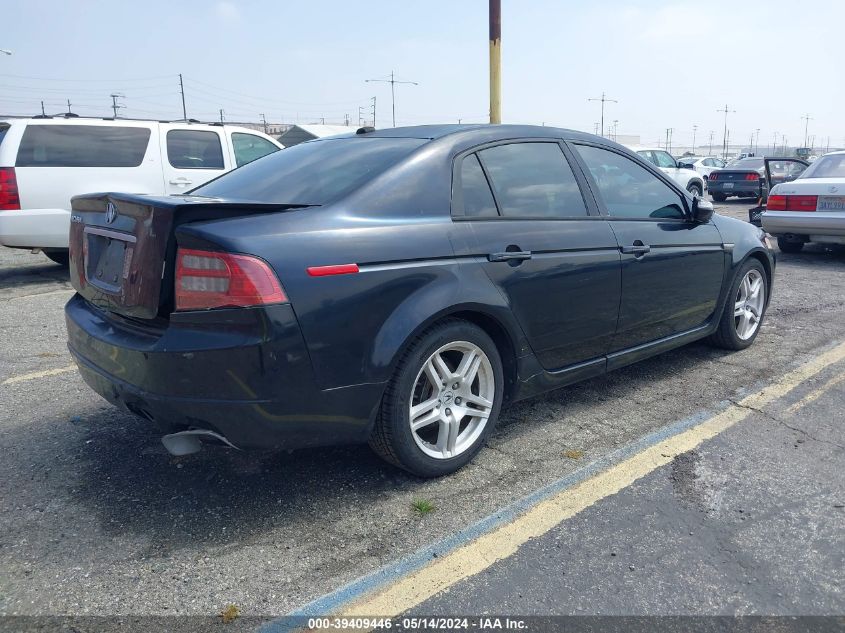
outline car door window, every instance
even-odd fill
[[[278,150],[280,148],[264,138],[251,134],[234,132],[231,136],[236,161],[236,165],[239,167]]]
[[[168,160],[173,167],[179,169],[224,169],[224,161],[220,137],[216,132],[197,130],[169,130],[166,139]]]
[[[652,151],[646,150],[642,150],[637,152],[638,155],[647,161],[657,166],[657,161]]]
[[[576,145],[577,150],[592,175],[609,215],[613,217],[641,219],[686,219],[685,207],[681,196],[657,177],[634,161],[615,152],[591,146]]]
[[[703,161],[703,165],[707,167],[714,167],[715,165],[715,161],[714,163],[713,159],[708,158]]]
[[[506,217],[540,218],[585,217],[588,213],[580,188],[561,148],[557,143],[541,142],[525,142],[500,145],[480,151],[479,156],[489,177],[502,215]]]
[[[470,217],[498,217],[498,211],[489,184],[476,155],[472,154],[463,159],[461,166],[461,190],[463,210],[464,215]]]
[[[658,166],[662,168],[673,168],[677,167],[677,162],[673,159],[671,155],[664,151],[656,151],[652,153],[654,153]]]

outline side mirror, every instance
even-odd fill
[[[713,215],[714,211],[714,207],[711,202],[700,197],[694,197],[692,204],[692,216],[694,221],[700,223],[705,223],[709,222]]]

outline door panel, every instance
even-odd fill
[[[231,155],[221,130],[196,129],[176,124],[161,124],[161,151],[166,194],[177,194],[184,193],[212,179],[233,168]]]

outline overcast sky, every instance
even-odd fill
[[[35,114],[44,98],[48,113],[64,111],[66,98],[78,114],[108,115],[111,92],[124,93],[122,116],[181,118],[178,73],[184,74],[188,117],[217,120],[220,107],[228,120],[257,120],[263,112],[269,121],[342,123],[346,114],[357,125],[359,106],[369,112],[369,97],[377,96],[377,127],[390,125],[390,86],[363,82],[369,78],[385,78],[394,69],[398,79],[418,81],[419,85],[396,86],[396,124],[487,121],[488,105],[487,0],[372,0],[365,2],[318,0],[145,0],[141,2],[95,2],[79,0],[4,0],[0,48],[13,50],[13,56],[0,55],[0,114]],[[706,144],[711,130],[720,145],[724,115],[716,111],[728,104],[731,140],[747,139],[759,127],[761,147],[770,144],[776,131],[795,146],[804,139],[804,114],[810,113],[809,134],[816,136],[816,145],[845,146],[845,49],[842,45],[845,0],[764,1],[554,0],[503,0],[503,121],[554,125],[590,131],[599,119],[599,104],[587,100],[607,92],[606,127],[616,118],[620,134],[640,134],[644,143],[655,144],[672,126],[674,146],[692,141],[693,125],[698,125],[697,144]]]

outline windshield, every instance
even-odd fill
[[[803,173],[800,178],[845,178],[845,154],[834,154],[821,157],[809,166]]]
[[[409,138],[352,137],[308,142],[267,155],[191,191],[191,195],[288,204],[324,205],[336,200],[362,185],[395,164],[426,141]]]

